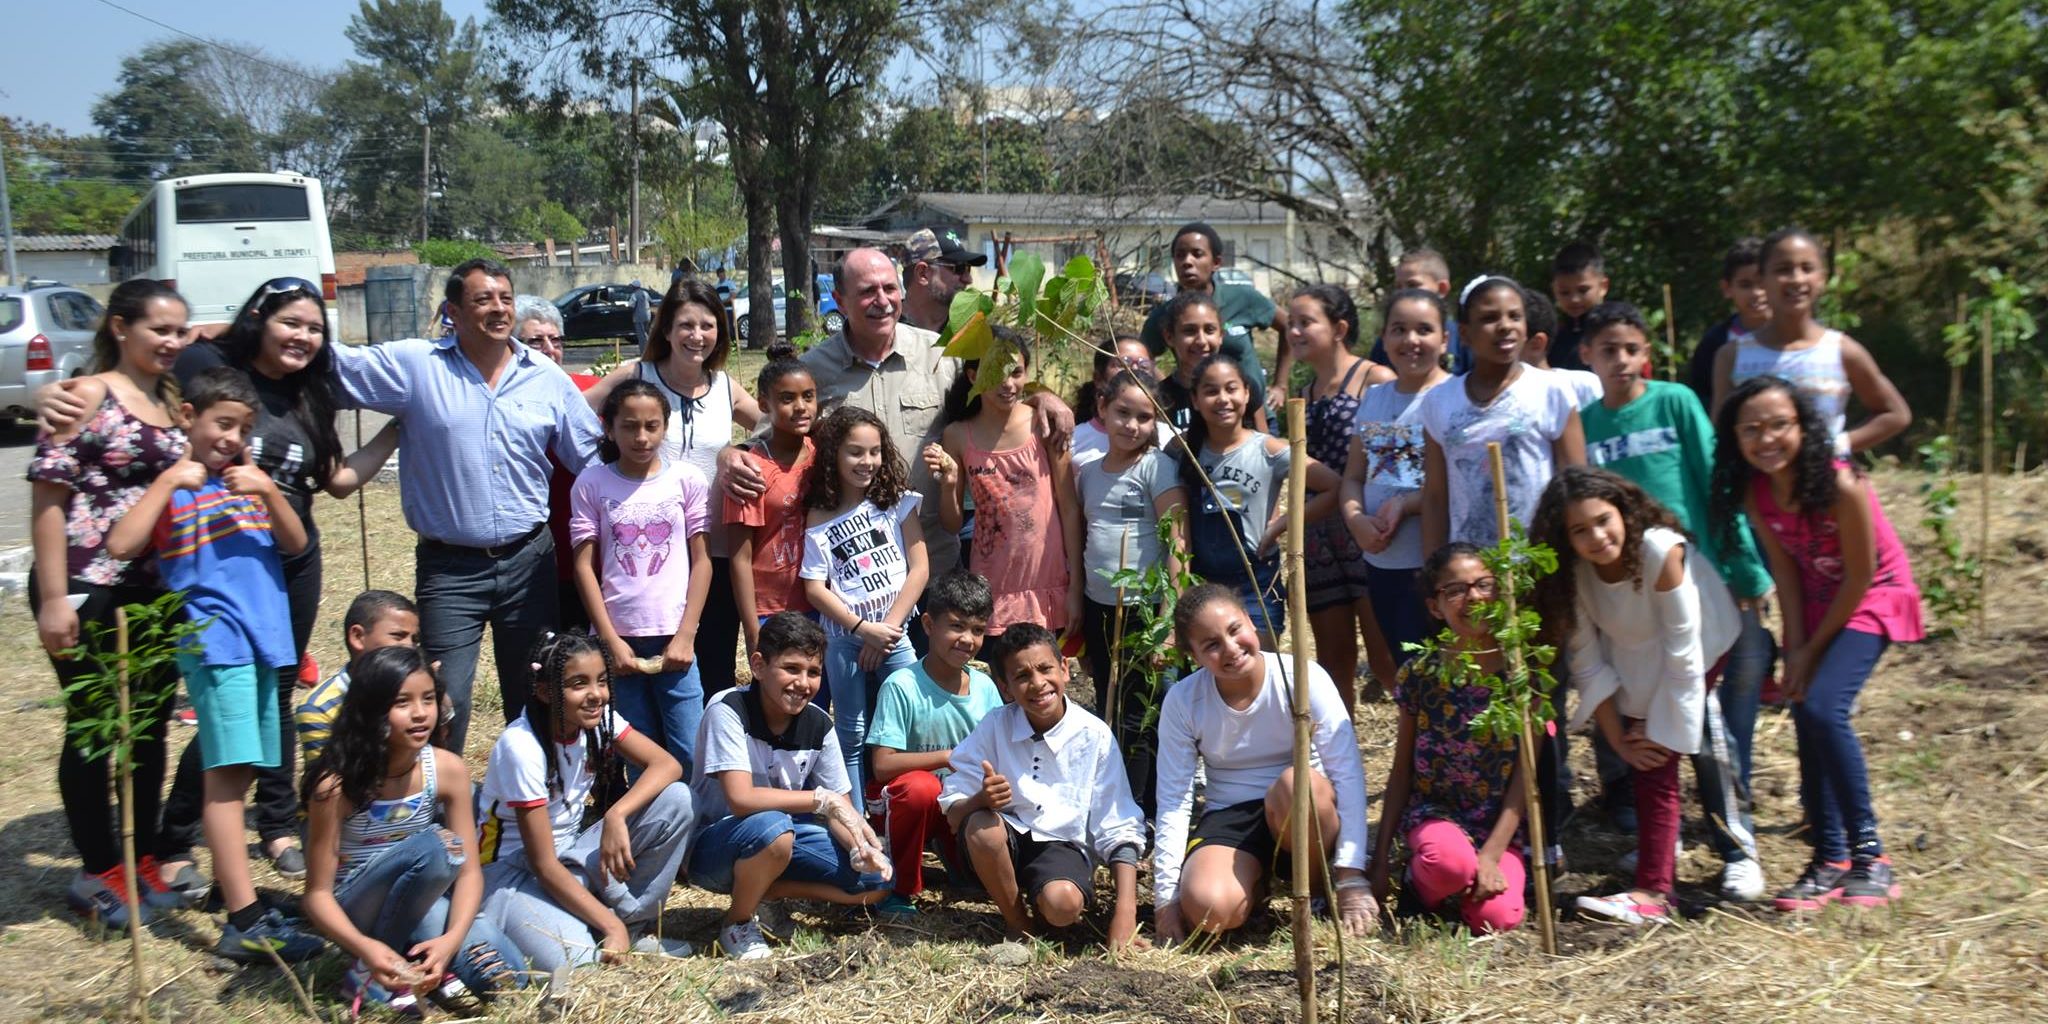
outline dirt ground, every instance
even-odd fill
[[[1899,865],[1907,896],[1891,910],[1791,919],[1712,898],[1717,869],[1690,797],[1680,880],[1686,920],[1645,934],[1569,918],[1559,924],[1560,956],[1542,956],[1533,924],[1505,937],[1477,938],[1416,920],[1347,947],[1340,972],[1333,929],[1317,925],[1323,1018],[1353,1021],[2048,1020],[2048,614],[2048,480],[1995,480],[1989,631],[1890,651],[1864,696],[1859,717],[1884,835]],[[676,962],[643,958],[580,978],[570,1020],[1261,1022],[1299,1019],[1284,899],[1240,935],[1207,952],[1148,951],[1111,959],[1088,928],[1034,944],[1027,965],[998,967],[988,955],[1002,928],[993,906],[933,892],[913,924],[878,924],[821,908],[792,907],[769,923],[781,940],[775,959],[742,965],[705,955]],[[0,1020],[118,1018],[128,984],[126,944],[89,938],[64,908],[61,893],[75,867],[53,781],[61,726],[54,684],[23,603],[10,598],[0,610],[0,780]],[[193,910],[174,915],[146,940],[152,1015],[161,1020],[287,1022],[308,1016],[292,986],[272,968],[221,972],[204,950],[218,933],[216,920]],[[1803,864],[1792,731],[1784,713],[1768,711],[1757,725],[1756,784],[1763,859],[1773,886],[1790,881]],[[340,657],[339,616],[364,579],[354,502],[323,506],[328,591],[312,651],[326,670]],[[1560,901],[1626,884],[1608,865],[1630,844],[1587,809],[1562,836],[1574,872],[1554,881]],[[395,486],[377,485],[367,496],[371,583],[410,592],[411,541],[398,512]],[[1880,473],[1886,506],[1925,575],[1932,564],[1912,473]],[[664,930],[709,947],[721,903],[709,893],[679,889],[662,920]],[[1393,710],[1382,703],[1359,711],[1362,749],[1375,803],[1392,754]],[[297,971],[322,1019],[346,1019],[334,993],[345,961],[332,953]],[[468,758],[479,773],[496,731],[487,658]],[[539,1020],[531,995],[499,1001],[490,1020]],[[1959,522],[1975,543],[1977,489],[1968,480]],[[259,884],[273,897],[296,898],[296,885],[266,874],[259,861]],[[1581,799],[1590,797],[1590,753],[1577,743]]]

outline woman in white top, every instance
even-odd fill
[[[613,388],[623,380],[644,379],[664,391],[672,411],[661,455],[666,464],[688,463],[714,484],[711,495],[723,493],[717,482],[718,456],[732,444],[735,426],[750,434],[764,419],[758,401],[723,369],[733,346],[733,336],[714,288],[697,280],[678,279],[661,302],[641,357],[624,363],[583,394],[598,411]],[[731,586],[730,548],[723,516],[713,514],[707,536],[712,573],[710,595],[699,622],[697,637],[698,666],[706,698],[734,685],[740,624]]]
[[[1175,610],[1175,635],[1201,667],[1171,688],[1160,710],[1153,880],[1156,926],[1162,941],[1177,942],[1198,931],[1223,934],[1245,923],[1268,872],[1289,862],[1278,853],[1291,848],[1293,678],[1283,657],[1261,651],[1257,629],[1232,588],[1205,583],[1184,594]],[[1315,853],[1311,891],[1322,893],[1324,864],[1333,869],[1339,914],[1348,934],[1364,934],[1376,926],[1377,910],[1364,871],[1368,851],[1365,784],[1353,723],[1333,682],[1319,666],[1309,665],[1314,814],[1321,849]],[[1195,820],[1194,776],[1198,757],[1206,769],[1205,807]]]
[[[1532,523],[1532,535],[1559,552],[1559,571],[1538,582],[1537,604],[1547,631],[1565,642],[1577,703],[1569,724],[1579,728],[1590,718],[1634,772],[1633,787],[1638,818],[1638,857],[1633,888],[1613,895],[1579,897],[1581,910],[1635,925],[1668,919],[1680,819],[1678,756],[1698,753],[1706,705],[1706,672],[1732,645],[1740,626],[1734,599],[1712,566],[1680,530],[1675,516],[1632,482],[1605,470],[1570,466],[1547,487]]]

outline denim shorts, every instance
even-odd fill
[[[849,893],[859,893],[888,886],[878,874],[860,874],[823,825],[814,822],[810,815],[792,816],[782,811],[763,811],[744,816],[730,815],[707,826],[697,835],[689,855],[689,882],[712,892],[730,893],[737,863],[757,855],[785,833],[795,834],[790,862],[777,880],[829,884]]]

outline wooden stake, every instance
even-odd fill
[[[1667,337],[1667,350],[1670,356],[1665,369],[1665,378],[1669,381],[1677,381],[1678,367],[1678,350],[1675,329],[1675,311],[1672,288],[1669,283],[1665,283],[1662,288],[1665,316],[1665,326]]]
[[[1959,447],[1958,422],[1966,358],[1958,360],[1954,352],[1943,353],[1950,364],[1950,379],[1944,421],[1944,434],[1951,439],[1953,452]],[[1960,329],[1968,329],[1967,296],[1958,295],[1956,305],[1956,321]],[[1951,467],[1956,463],[1952,458]]]
[[[1288,516],[1285,545],[1288,592],[1288,618],[1293,624],[1293,792],[1291,824],[1293,940],[1302,1024],[1314,1024],[1317,1016],[1309,887],[1316,844],[1310,752],[1311,722],[1310,717],[1309,650],[1305,641],[1308,621],[1305,571],[1303,509],[1306,503],[1306,466],[1309,459],[1306,438],[1306,402],[1292,397],[1286,404],[1290,465],[1288,480]]]
[[[357,502],[363,583],[364,591],[371,589],[370,574],[370,564],[367,539],[367,519],[365,499],[365,485],[368,481],[359,481],[355,495]],[[360,450],[363,444],[362,437],[362,412],[358,408],[354,413],[355,449]]]
[[[128,662],[130,642],[128,621],[125,608],[118,605],[115,609],[116,645],[116,686],[119,744],[114,762],[118,780],[124,878],[124,900],[128,909],[131,962],[130,1011],[136,1020],[147,1023],[147,989],[142,941],[142,915],[138,885],[134,811],[132,722]]]
[[[1980,507],[1980,533],[1979,556],[1983,570],[1980,574],[1977,608],[1977,626],[1980,637],[1987,634],[1988,583],[1990,575],[1991,476],[1995,469],[1995,456],[1993,360],[1993,315],[1988,309],[1984,312],[1981,336],[1980,399],[1981,404]]]
[[[1097,686],[1102,692],[1102,709],[1120,745],[1127,747],[1132,739],[1122,732],[1122,717],[1117,704],[1124,661],[1130,654],[1122,648],[1126,587],[1119,585],[1118,590],[1118,603],[1115,615],[1112,649],[1109,653],[1110,679],[1097,681]],[[1119,572],[1128,567],[1128,529],[1120,539]]]
[[[1534,708],[1523,708],[1519,716],[1521,724],[1518,751],[1525,805],[1525,825],[1532,847],[1530,863],[1535,879],[1534,889],[1543,950],[1548,955],[1556,955],[1557,949],[1551,902],[1547,856],[1548,848],[1536,778]],[[1498,442],[1488,442],[1488,448],[1494,489],[1499,536],[1504,539],[1510,535],[1510,520],[1502,450]],[[1512,676],[1522,667],[1522,652],[1519,645],[1504,645],[1505,672]],[[1500,593],[1510,620],[1516,615],[1516,593],[1511,581],[1504,581]]]

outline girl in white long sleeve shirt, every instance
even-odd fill
[[[1280,851],[1291,849],[1293,679],[1278,655],[1261,652],[1256,627],[1231,588],[1206,583],[1184,594],[1175,611],[1175,633],[1201,668],[1174,685],[1161,706],[1158,743],[1158,795],[1153,876],[1157,929],[1163,941],[1178,941],[1195,931],[1225,933],[1244,923],[1261,882]],[[1349,933],[1362,934],[1373,928],[1378,913],[1363,873],[1368,852],[1365,781],[1352,721],[1334,684],[1321,668],[1312,664],[1309,671],[1314,813],[1321,844],[1311,890],[1321,892],[1322,863],[1332,867],[1341,921]],[[1205,813],[1193,821],[1194,777],[1197,757],[1206,765]]]
[[[1572,684],[1579,694],[1570,725],[1576,729],[1591,719],[1634,771],[1639,847],[1633,890],[1609,896],[1580,896],[1578,906],[1588,912],[1635,924],[1665,920],[1675,879],[1675,852],[1680,815],[1677,756],[1698,753],[1705,710],[1707,671],[1732,644],[1740,626],[1735,602],[1714,568],[1678,528],[1674,516],[1629,480],[1603,470],[1576,467],[1561,473],[1546,489],[1531,532],[1559,551],[1559,572],[1539,583],[1538,602],[1547,628],[1566,639]]]

